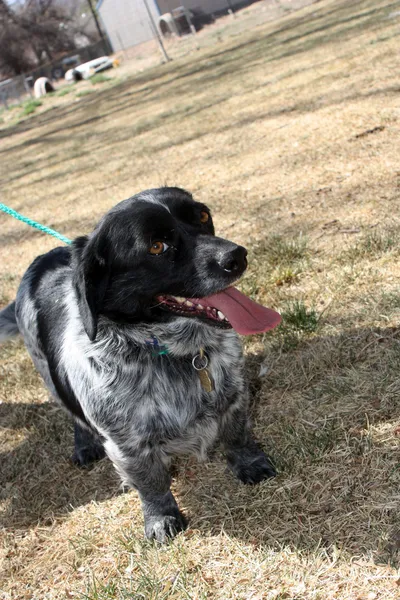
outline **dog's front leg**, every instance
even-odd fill
[[[185,518],[179,509],[175,499],[170,490],[171,479],[167,468],[156,452],[146,453],[128,451],[127,453],[113,443],[106,442],[105,446],[108,454],[125,483],[137,490],[141,499],[145,525],[145,534],[147,538],[163,542],[169,537],[171,538],[186,528],[187,523]]]
[[[233,472],[243,483],[250,484],[256,484],[265,479],[276,476],[276,472],[270,460],[254,439],[249,428],[247,412],[244,408],[233,412],[228,422],[224,426],[221,439],[226,454],[228,466]]]
[[[87,427],[81,425],[77,420],[74,424],[74,442],[75,448],[71,459],[74,464],[81,467],[89,467],[94,462],[103,458],[104,458],[105,454],[104,448],[98,436]]]

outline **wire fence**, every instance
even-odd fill
[[[265,22],[270,21],[314,3],[319,0],[261,0],[249,3],[252,5],[240,10],[245,3],[241,0],[219,0],[226,5],[224,14],[218,18],[213,13],[206,23],[196,20],[183,4],[169,13],[177,20],[177,26],[171,30],[168,23],[163,22],[168,31],[164,30],[162,20],[165,15],[159,15],[159,20],[146,12],[138,13],[132,10],[122,16],[114,15],[115,19],[107,22],[101,17],[103,27],[108,37],[93,44],[79,49],[72,54],[48,63],[20,76],[0,82],[0,102],[6,109],[33,96],[34,81],[40,77],[47,77],[51,82],[63,80],[66,70],[99,57],[115,53],[127,67],[122,69],[126,74],[145,70],[162,61],[181,57],[203,48],[214,45],[231,36],[235,36],[246,30],[249,30]],[[167,7],[177,4],[176,0],[162,0]],[[111,6],[112,2],[104,5]],[[115,25],[114,29],[109,25]]]
[[[57,81],[63,79],[66,72],[72,67],[89,61],[102,56],[112,54],[113,48],[106,38],[105,39],[84,47],[77,49],[74,53],[44,64],[26,73],[0,82],[0,105],[7,109],[12,105],[19,104],[27,99],[33,97],[33,87],[36,80],[41,77],[45,77],[52,81]]]
[[[10,105],[20,103],[21,99],[28,96],[32,96],[32,92],[25,75],[20,76],[16,77],[0,82],[0,102],[7,110]]]
[[[129,10],[122,16],[115,10],[110,18],[106,12],[100,14],[104,28],[112,43],[115,51],[121,53],[125,59],[132,60],[140,57],[143,69],[154,64],[154,57],[165,61],[165,49],[169,58],[174,59],[204,47],[213,45],[231,36],[236,36],[243,32],[296,11],[306,6],[319,2],[320,0],[205,0],[193,2],[193,3],[209,10],[190,9],[190,0],[157,0],[160,10],[164,9],[170,12],[163,12],[151,20],[145,13]],[[160,41],[164,48],[160,48]],[[110,5],[105,4],[108,10]]]

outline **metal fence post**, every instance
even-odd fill
[[[151,26],[154,32],[155,37],[156,37],[162,54],[166,62],[168,62],[171,60],[166,51],[161,39],[157,26],[155,22],[149,6],[147,0],[143,0],[143,2],[147,10]]]

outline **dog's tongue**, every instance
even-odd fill
[[[265,332],[277,326],[281,320],[281,316],[274,310],[264,307],[248,298],[236,288],[231,287],[226,290],[217,294],[204,298],[207,304],[221,311],[226,317],[234,329],[239,333],[243,335],[248,335]]]

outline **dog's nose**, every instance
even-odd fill
[[[228,251],[221,255],[217,260],[218,265],[226,272],[233,273],[243,271],[247,268],[247,251],[244,247],[240,246],[236,246],[234,250]]]

